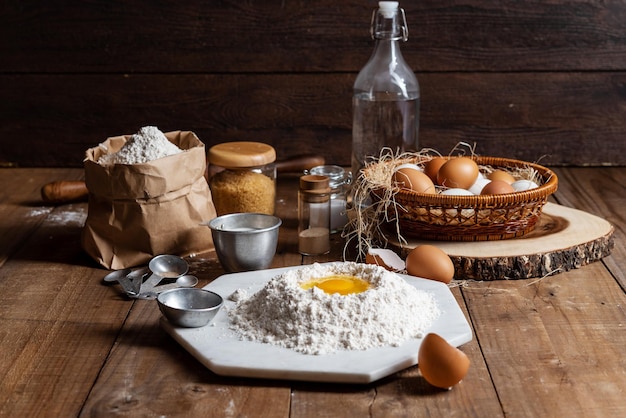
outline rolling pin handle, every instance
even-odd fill
[[[305,170],[308,170],[319,165],[324,165],[325,161],[324,157],[318,155],[308,154],[304,154],[306,155],[295,156],[285,160],[276,162],[276,170],[280,173],[301,172]]]
[[[88,192],[85,182],[81,181],[56,181],[44,185],[41,190],[41,196],[43,201],[47,203],[55,203],[57,204],[87,200]]]

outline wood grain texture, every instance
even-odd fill
[[[179,346],[158,326],[159,313],[154,301],[129,302],[133,307],[125,325],[126,331],[120,335],[119,342],[112,351],[107,365],[93,389],[93,393],[82,412],[85,416],[123,416],[127,417],[148,416],[255,416],[289,417],[290,390],[288,386],[279,382],[263,382],[259,384],[241,379],[223,379],[211,372],[195,360],[189,353],[180,350]],[[144,347],[139,352],[136,347]]]
[[[26,166],[81,166],[85,151],[112,136],[135,133],[141,126],[155,125],[164,131],[183,129],[194,131],[207,146],[226,141],[253,140],[272,144],[281,159],[304,153],[321,153],[329,164],[349,165],[351,144],[351,88],[354,74],[219,74],[215,75],[0,75],[0,89],[5,99],[0,104],[0,162]],[[626,73],[519,73],[514,75],[485,73],[446,73],[421,75],[422,99],[420,146],[435,148],[446,154],[460,141],[475,143],[478,154],[513,158],[550,165],[564,164],[583,165],[626,165],[626,143],[623,139],[626,128]]]
[[[11,176],[0,175],[0,201],[4,202],[0,207],[0,256],[0,267],[10,258],[25,244],[25,240],[36,230],[40,227],[47,217],[52,215],[53,207],[42,204],[40,195],[37,191],[52,175],[70,179],[82,178],[82,173],[75,169],[56,170],[52,169],[24,170],[18,168]],[[56,212],[58,217],[60,212]]]
[[[593,214],[601,215],[615,226],[614,237],[614,245],[611,255],[602,260],[624,290],[626,287],[626,212],[622,202],[626,193],[626,174],[623,169],[606,167],[596,169],[572,167],[573,168],[560,168],[555,171],[565,186],[559,188],[555,196],[560,203],[570,206],[575,206]]]
[[[518,286],[506,281],[474,283],[462,290],[475,326],[476,335],[479,340],[505,415],[529,417],[542,416],[595,416],[623,409],[623,388],[626,384],[626,374],[620,357],[626,342],[626,334],[622,330],[626,315],[622,309],[614,309],[626,303],[625,293],[612,291],[616,283],[600,264],[593,264],[582,270],[571,271],[567,277],[560,275]],[[591,318],[604,316],[605,320],[599,323]],[[594,291],[590,291],[589,281],[593,281]]]
[[[77,240],[86,215],[84,203],[81,207],[69,206],[52,210],[32,234],[28,234],[12,257],[4,263],[0,272],[0,282],[3,290],[0,294],[2,325],[1,335],[4,357],[0,366],[2,400],[0,404],[0,416],[74,416],[78,414],[83,402],[98,374],[93,366],[103,364],[128,311],[129,305],[118,297],[110,295],[107,288],[101,285],[101,274],[83,254]],[[61,259],[67,260],[72,269],[59,264]],[[47,377],[62,384],[51,384]]]
[[[615,226],[615,251],[601,262],[543,279],[458,283],[452,291],[472,327],[475,339],[460,347],[473,362],[465,379],[450,391],[436,390],[425,383],[416,366],[368,385],[338,385],[219,377],[204,367],[158,327],[159,311],[152,302],[125,299],[117,287],[101,283],[106,272],[88,260],[79,247],[80,225],[85,216],[86,204],[69,204],[51,208],[38,200],[40,186],[51,179],[81,180],[82,169],[0,169],[0,255],[0,309],[2,352],[0,359],[0,416],[231,416],[324,417],[353,415],[376,416],[569,416],[625,416],[623,397],[626,378],[623,356],[626,294],[623,287],[624,255],[624,168],[557,168],[560,182],[556,201],[610,220]],[[296,175],[279,176],[277,210],[283,221],[273,268],[341,259],[343,242],[334,235],[331,254],[319,257],[301,257],[297,252]],[[203,286],[223,273],[214,253],[190,258],[190,269]]]
[[[370,55],[372,48],[369,32],[371,11],[378,4],[376,0],[338,2],[327,0],[296,2],[254,0],[245,2],[191,1],[185,2],[140,0],[128,4],[99,0],[79,3],[54,0],[26,7],[19,0],[9,0],[3,4],[0,39],[11,40],[0,44],[0,52],[3,57],[0,68],[4,72],[69,73],[118,73],[353,72],[358,71]],[[535,1],[524,2],[487,0],[445,1],[400,2],[406,13],[411,37],[403,50],[408,62],[417,72],[466,71],[540,71],[623,70],[626,66],[626,34],[623,23],[626,19],[626,8],[621,0]]]
[[[274,144],[285,157],[302,148],[312,152],[323,151],[332,163],[348,165],[351,140],[351,85],[374,47],[368,32],[371,12],[377,2],[315,0],[309,2],[259,1],[234,2],[200,1],[137,1],[130,4],[97,0],[77,3],[53,0],[35,5],[9,0],[0,9],[0,139],[0,166],[51,167],[79,167],[85,150],[110,136],[134,132],[150,123],[166,130],[193,130],[205,143],[252,139]],[[421,145],[446,151],[460,141],[477,142],[481,154],[512,157],[555,165],[626,165],[624,112],[626,100],[626,5],[622,0],[532,1],[528,2],[480,0],[442,2],[429,0],[403,3],[410,28],[410,40],[402,48],[406,60],[416,72],[422,86]]]

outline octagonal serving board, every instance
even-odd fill
[[[360,351],[338,351],[332,354],[309,355],[273,345],[242,340],[236,332],[230,329],[230,323],[227,311],[236,304],[228,298],[238,289],[243,289],[250,295],[258,291],[273,277],[289,269],[306,267],[304,265],[284,268],[222,275],[204,288],[223,296],[225,304],[210,324],[200,328],[187,328],[175,327],[162,317],[161,326],[180,344],[209,369],[218,375],[257,378],[344,383],[370,383],[404,369],[417,364],[417,355],[422,339],[411,339],[397,347],[389,346]],[[430,292],[435,299],[442,313],[427,331],[437,333],[454,346],[459,346],[472,340],[472,331],[464,315],[447,285],[439,282],[403,275],[399,276],[418,289]]]

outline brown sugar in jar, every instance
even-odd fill
[[[275,164],[276,154],[274,148],[265,143],[241,141],[218,144],[209,149],[208,156],[210,177],[209,182],[213,201],[218,216],[230,213],[250,212],[274,215],[276,192],[276,171]]]

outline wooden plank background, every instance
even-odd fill
[[[369,33],[370,14],[377,1],[290,1],[286,0],[212,1],[139,0],[131,2],[49,0],[45,2],[4,0],[0,12],[0,166],[81,167],[84,151],[111,136],[134,132],[144,125],[155,125],[164,130],[193,130],[207,146],[230,140],[257,140],[275,145],[280,158],[308,152],[322,153],[329,163],[348,165],[351,140],[351,90],[354,79],[374,48]],[[546,1],[484,0],[400,2],[405,9],[411,37],[402,47],[406,60],[415,71],[422,88],[420,145],[447,152],[459,141],[475,143],[477,153],[524,159],[550,165],[626,165],[626,3],[622,0],[556,0]]]

